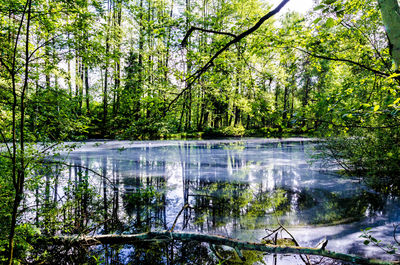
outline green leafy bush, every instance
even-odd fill
[[[347,174],[358,176],[374,188],[383,192],[399,193],[400,173],[400,152],[399,148],[400,140],[399,129],[380,129],[375,131],[359,130],[351,137],[332,137],[321,143],[321,153],[327,162],[332,162],[338,164],[344,169]]]

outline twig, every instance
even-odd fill
[[[300,246],[296,239],[294,237],[286,228],[282,226],[282,228],[292,239],[296,246]],[[309,256],[307,255],[305,255],[307,261],[304,260],[301,254],[300,253],[300,257],[304,263],[310,265],[311,263],[309,259]]]
[[[297,247],[300,247],[300,245],[291,233],[281,224],[277,215],[276,214],[275,205],[273,205],[273,207],[275,215],[276,220],[280,227],[281,228],[290,236]],[[306,258],[307,260],[304,259],[301,254],[299,255],[301,259],[305,264],[310,265],[311,265],[308,255],[306,255]]]
[[[374,69],[370,67],[357,62],[353,61],[349,59],[339,58],[336,57],[336,58],[323,55],[319,55],[303,49],[296,47],[292,47],[313,57],[320,58],[318,59],[323,59],[327,60],[344,62],[352,64],[358,66],[363,69],[368,70],[376,74],[387,77],[391,75],[390,74]]]
[[[187,41],[190,36],[192,32],[196,30],[204,32],[218,34],[223,35],[227,35],[235,38],[238,37],[234,34],[228,32],[224,32],[213,30],[206,29],[193,26],[188,30],[188,31],[185,36],[181,43],[181,44],[184,48],[187,44]]]
[[[4,135],[2,131],[0,129],[0,134],[3,140],[3,142],[6,146],[8,152],[10,156],[11,157],[12,157],[12,153],[8,144]]]
[[[47,45],[57,38],[58,37],[62,35],[60,34],[59,34],[55,36],[46,41],[37,47],[36,46],[35,50],[32,51],[28,58],[29,61],[31,58],[36,52],[37,51],[41,48]]]
[[[185,209],[189,207],[189,204],[185,204],[180,211],[176,217],[172,226],[171,229],[170,229],[167,231],[173,232],[174,229],[176,225],[178,219],[184,210]]]
[[[393,224],[394,227],[393,236],[394,239],[397,244],[400,245],[400,242],[397,240],[396,235],[396,231],[399,226],[399,224]]]
[[[268,228],[269,231],[273,231],[271,233],[261,239],[265,239],[264,240],[266,239],[275,233],[279,231],[282,227],[280,225],[278,228],[274,230],[269,230]]]
[[[25,165],[25,169],[28,168],[28,167],[32,162],[33,161],[35,160],[37,155],[39,154],[43,154],[42,155],[47,151],[51,149],[60,144],[61,143],[57,142],[45,148],[44,149],[37,152],[36,155],[32,155],[31,157],[33,157],[27,161]]]

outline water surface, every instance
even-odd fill
[[[323,163],[317,160],[310,163],[312,155],[316,153],[314,147],[316,143],[307,139],[290,139],[282,140],[260,139],[242,140],[174,141],[150,141],[132,142],[122,141],[100,142],[89,142],[69,154],[63,156],[72,167],[63,171],[65,184],[72,180],[79,181],[85,175],[99,197],[99,203],[104,211],[104,219],[112,219],[119,224],[119,231],[113,231],[110,225],[104,225],[96,232],[103,233],[114,232],[129,233],[143,231],[167,229],[171,227],[182,207],[186,204],[190,205],[178,219],[175,230],[193,231],[211,234],[218,234],[243,240],[260,241],[267,233],[266,229],[275,229],[280,222],[291,232],[302,246],[314,246],[325,237],[329,240],[327,249],[372,257],[390,258],[376,248],[364,246],[360,237],[362,228],[373,227],[374,236],[387,242],[392,241],[393,224],[400,221],[400,208],[399,197],[385,196],[369,190],[356,179],[339,177],[333,170],[324,168]],[[84,168],[92,169],[107,177],[102,178]],[[121,253],[129,256],[129,248],[125,248]],[[63,197],[63,190],[58,188],[59,197]],[[73,167],[80,164],[86,168]]]

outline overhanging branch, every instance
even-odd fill
[[[355,65],[359,67],[372,72],[379,75],[387,77],[391,75],[390,74],[374,69],[370,67],[351,60],[342,58],[332,57],[327,56],[323,55],[316,54],[311,52],[307,50],[302,49],[297,47],[293,47],[296,49],[311,56],[316,58],[334,61],[344,62]]]
[[[252,27],[238,35],[233,39],[226,44],[212,56],[206,64],[186,79],[187,83],[185,88],[171,101],[165,110],[165,112],[169,110],[172,105],[187,91],[191,89],[192,85],[213,65],[214,60],[220,56],[224,52],[229,49],[230,46],[237,43],[241,40],[255,31],[267,20],[279,12],[290,0],[283,0],[277,7],[269,12],[264,16]]]
[[[187,41],[193,31],[197,30],[200,31],[210,33],[222,35],[225,35],[230,36],[235,38],[238,37],[234,34],[228,32],[224,32],[212,30],[201,28],[193,26],[192,26],[186,34],[184,38],[181,43],[181,44],[184,48],[187,44]]]

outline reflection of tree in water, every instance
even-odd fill
[[[284,194],[281,190],[265,191],[260,188],[256,189],[251,188],[250,184],[240,183],[233,183],[213,182],[205,183],[200,180],[200,186],[194,187],[191,204],[194,212],[193,222],[201,231],[206,230],[204,227],[213,228],[226,225],[231,222],[234,230],[239,229],[252,229],[256,228],[258,218],[274,212],[274,208],[281,208],[281,205],[286,201]]]
[[[282,168],[280,173],[273,180],[273,185],[265,181],[249,181],[249,167],[256,165],[239,151],[244,148],[243,144],[214,146],[210,144],[196,145],[186,143],[178,146],[179,161],[174,162],[174,168],[179,170],[181,194],[178,206],[166,198],[171,189],[168,182],[167,169],[171,162],[153,158],[149,147],[141,148],[139,157],[128,161],[104,155],[99,159],[90,159],[86,154],[76,157],[64,176],[66,180],[61,186],[59,178],[55,178],[55,183],[49,183],[49,178],[45,178],[45,184],[36,188],[36,209],[57,209],[36,215],[37,222],[52,223],[52,233],[74,234],[93,230],[97,233],[134,233],[156,229],[168,229],[173,220],[167,217],[178,213],[180,207],[187,203],[191,206],[185,209],[181,217],[182,225],[176,228],[209,233],[223,230],[225,235],[231,235],[238,231],[270,228],[275,225],[277,215],[285,225],[292,224],[288,216],[296,215],[300,224],[316,224],[341,222],[349,217],[361,218],[367,214],[371,215],[383,209],[384,201],[379,195],[360,190],[348,195],[323,189],[279,187],[286,174],[293,174],[290,166]],[[209,250],[208,246],[192,242],[174,242],[157,245],[114,247],[107,246],[95,248],[95,255],[107,261],[114,259],[123,262],[166,264],[185,264],[191,261],[201,263],[201,258],[215,260],[215,255]],[[80,165],[99,169],[101,173],[107,177],[95,180],[87,169],[78,167]],[[290,152],[292,146],[280,145],[281,151]],[[65,227],[53,225],[57,222]],[[218,158],[209,155],[216,153]],[[126,167],[131,173],[126,173]],[[224,179],[220,176],[229,176]]]
[[[384,199],[379,194],[369,192],[365,190],[360,190],[350,196],[334,192],[330,192],[320,189],[302,189],[302,190],[295,192],[289,190],[287,193],[298,198],[297,203],[295,206],[295,211],[304,216],[303,218],[308,220],[308,224],[331,224],[347,222],[352,222],[381,211],[384,209]]]
[[[165,161],[150,161],[147,156],[149,148],[146,148],[145,157],[144,161],[133,161],[131,166],[134,172],[139,172],[144,171],[144,177],[140,175],[133,176],[133,175],[123,179],[123,183],[125,188],[125,193],[123,197],[125,211],[128,216],[127,220],[125,220],[125,224],[132,232],[136,231],[148,231],[152,228],[157,227],[162,227],[166,230],[166,181],[164,177],[150,176],[149,172],[156,171],[165,172]]]
[[[165,182],[160,180],[162,178],[152,178],[145,182],[147,183],[140,182],[141,178],[139,177],[129,181],[125,181],[126,185],[132,181],[135,186],[134,191],[125,194],[123,198],[126,212],[128,217],[125,221],[127,226],[133,228],[132,232],[136,231],[148,231],[152,228],[157,227],[161,227],[166,228],[166,222],[165,220],[166,216],[165,212],[166,198],[166,193],[159,191],[165,189]]]
[[[246,260],[242,261],[237,255],[235,251],[229,248],[214,246],[210,248],[209,244],[196,242],[197,241],[161,241],[157,243],[152,243],[146,242],[136,245],[125,246],[124,249],[120,248],[115,248],[108,246],[102,246],[91,252],[91,255],[96,256],[102,256],[104,252],[110,253],[107,260],[100,260],[105,264],[151,264],[153,265],[162,264],[219,264],[223,263],[248,265],[263,261],[264,254],[256,251],[243,251],[242,253]]]

